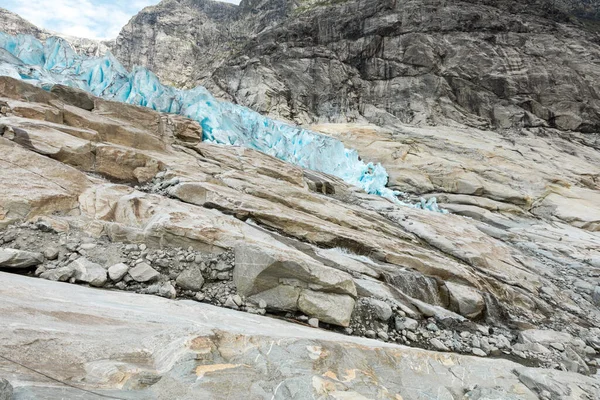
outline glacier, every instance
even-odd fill
[[[127,71],[110,52],[101,57],[93,57],[77,54],[66,40],[58,37],[50,37],[43,43],[32,36],[23,34],[12,36],[0,31],[0,76],[8,76],[23,80],[48,90],[56,83],[81,89],[101,98],[150,108],[160,112],[179,114],[199,122],[203,129],[203,140],[224,145],[241,146],[257,150],[301,167],[337,176],[350,184],[361,188],[370,194],[376,194],[399,204],[436,212],[446,212],[439,208],[434,198],[411,204],[401,201],[398,197],[401,193],[387,188],[388,175],[384,167],[379,164],[363,162],[355,150],[346,148],[341,141],[303,128],[268,118],[245,107],[216,99],[202,86],[189,90],[181,90],[161,84],[158,78],[146,68],[136,66],[131,72]]]

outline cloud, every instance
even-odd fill
[[[39,27],[63,34],[94,39],[111,39],[116,37],[122,28],[131,18],[146,6],[157,4],[160,0],[134,0],[130,1],[114,0],[30,0],[26,1],[20,0],[4,0],[2,6],[18,14]],[[227,0],[231,2],[240,3],[235,0]]]

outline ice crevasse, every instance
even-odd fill
[[[56,37],[50,37],[43,43],[32,36],[22,34],[13,36],[0,32],[0,76],[7,76],[26,81],[46,89],[58,84],[79,88],[101,98],[150,108],[162,112],[179,114],[199,122],[203,129],[203,140],[226,145],[241,146],[257,150],[301,167],[333,175],[372,194],[380,195],[399,204],[440,212],[435,199],[408,205],[398,199],[398,193],[386,187],[388,175],[385,169],[379,164],[363,162],[355,150],[345,148],[339,140],[279,121],[270,119],[245,107],[216,99],[202,86],[189,90],[181,90],[161,84],[158,78],[146,68],[136,67],[129,73],[111,53],[97,58],[77,54],[66,40]]]

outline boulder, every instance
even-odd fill
[[[365,299],[366,302],[374,312],[374,316],[379,320],[384,322],[389,320],[392,316],[393,312],[390,306],[385,302],[380,300],[374,299]]]
[[[107,275],[107,271],[100,265],[92,262],[83,257],[74,261],[68,266],[74,270],[74,274],[73,276],[77,281],[90,284],[91,286],[100,287],[104,286],[108,280]]]
[[[130,267],[127,264],[121,263],[111,266],[108,270],[108,274],[111,280],[115,282],[118,282],[123,279],[129,270]]]
[[[177,285],[183,289],[195,291],[200,291],[204,284],[204,279],[201,270],[199,266],[193,266],[182,273],[177,277],[176,281]]]
[[[177,295],[177,292],[174,286],[169,282],[165,282],[159,283],[154,284],[147,288],[147,293],[156,295],[170,299],[175,299]]]
[[[430,344],[432,345],[434,349],[438,351],[445,352],[449,351],[449,348],[440,340],[436,338],[434,338],[430,340]]]
[[[44,255],[40,253],[37,253],[14,249],[6,248],[0,248],[0,268],[21,269],[32,267],[36,266],[40,264],[44,261]]]
[[[518,343],[538,343],[543,345],[548,346],[555,343],[568,344],[573,341],[573,336],[568,333],[564,332],[559,332],[551,330],[542,330],[533,329],[527,330],[521,332],[518,337]]]
[[[449,292],[451,304],[455,310],[461,315],[468,318],[476,318],[482,315],[485,309],[485,302],[481,294],[476,290],[470,287],[450,282],[445,282]]]
[[[40,276],[41,278],[53,281],[59,281],[63,282],[67,281],[72,278],[75,273],[75,269],[70,265],[68,266],[62,267],[45,271]]]
[[[142,283],[150,282],[154,281],[158,279],[160,275],[160,273],[154,269],[148,264],[144,262],[142,262],[129,270],[129,275],[136,281]]]
[[[58,248],[54,247],[48,247],[44,249],[43,254],[46,259],[50,260],[54,260],[58,258],[59,253],[60,253]]]
[[[416,331],[419,325],[418,321],[411,318],[407,318],[397,317],[395,319],[395,327],[398,332],[400,332],[404,330],[415,331]]]
[[[282,311],[296,311],[298,308],[298,300],[303,289],[294,286],[284,285],[280,285],[249,297],[249,300],[260,305],[266,304],[264,308],[271,310]]]
[[[350,319],[355,305],[355,300],[350,296],[337,294],[317,292],[310,290],[303,290],[298,300],[298,309],[311,317],[318,318],[320,321],[344,327],[348,327],[350,323]]]
[[[345,294],[355,297],[357,293],[352,277],[346,273],[323,265],[308,257],[291,249],[284,253],[272,249],[249,245],[240,245],[235,248],[235,258],[234,279],[239,295],[250,296],[278,286],[282,281],[286,281],[294,286],[326,291],[334,293]]]

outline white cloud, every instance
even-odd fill
[[[64,34],[97,39],[103,39],[116,37],[121,28],[129,19],[135,11],[106,1],[102,2],[86,0],[28,0],[27,2],[21,1],[9,8],[31,22],[38,26]],[[156,2],[147,0],[146,5]]]
[[[94,0],[4,0],[2,6],[18,14],[38,26],[45,29],[68,35],[96,39],[109,39],[116,38],[123,26],[136,14],[146,6],[158,4],[160,0]],[[232,3],[239,3],[239,0],[223,0]]]

